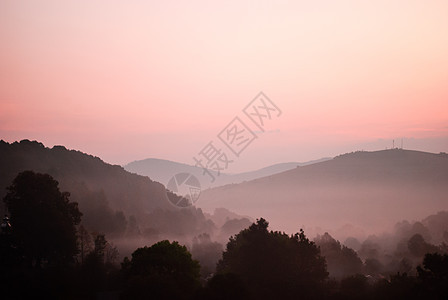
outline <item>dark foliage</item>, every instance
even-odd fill
[[[125,282],[123,297],[127,299],[189,299],[197,290],[200,286],[199,277],[200,267],[198,262],[192,259],[191,255],[185,246],[181,246],[176,242],[171,243],[166,240],[157,243],[150,247],[145,247],[137,249],[132,255],[131,261],[126,258],[122,264],[122,271]]]
[[[418,276],[421,280],[426,290],[428,296],[435,299],[446,299],[448,296],[448,255],[446,254],[442,255],[437,253],[429,253],[425,255],[423,262],[423,267],[417,267]]]
[[[239,300],[248,299],[249,295],[246,287],[244,283],[236,274],[230,273],[226,273],[224,274],[218,274],[209,280],[203,290],[198,293],[197,299],[218,300],[226,300],[230,299],[235,300]]]
[[[324,258],[320,254],[318,247],[306,237],[303,231],[291,236],[284,233],[268,231],[268,222],[261,218],[249,227],[230,239],[222,258],[218,264],[217,270],[219,274],[233,273],[240,277],[246,286],[252,298],[260,297],[270,299],[278,298],[285,299],[294,299],[301,297],[310,299],[322,296],[322,284],[328,275]]]
[[[222,255],[223,249],[223,245],[217,242],[213,242],[208,234],[205,233],[193,238],[193,244],[191,250],[192,255],[194,259],[198,260],[201,266],[201,275],[202,279],[205,279],[215,272],[216,265]]]
[[[31,171],[26,171],[19,174],[8,189],[8,192],[4,199],[10,214],[12,228],[11,233],[16,246],[24,255],[28,262],[40,267],[42,260],[51,263],[70,262],[78,250],[75,224],[76,225],[80,222],[81,214],[78,209],[77,204],[69,201],[69,193],[59,191],[58,182],[53,179],[50,175],[46,174],[35,173]]]
[[[322,256],[326,259],[328,270],[330,276],[338,279],[346,277],[353,275],[362,273],[363,265],[361,260],[355,251],[341,244],[333,238],[327,233],[323,235],[318,237],[314,240],[317,246],[319,246]]]

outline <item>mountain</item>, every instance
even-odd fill
[[[263,177],[269,176],[286,171],[296,168],[296,167],[305,166],[325,161],[332,159],[330,158],[321,158],[321,159],[304,162],[294,162],[280,163],[268,166],[258,170],[248,172],[233,174],[229,175],[228,180],[224,180],[221,185],[229,184],[233,184],[240,183],[244,181],[248,181]]]
[[[27,170],[49,174],[57,180],[61,191],[68,191],[70,195],[70,201],[78,202],[80,210],[83,214],[81,223],[89,232],[104,233],[119,248],[122,255],[129,255],[137,248],[165,239],[173,239],[185,244],[191,244],[193,238],[205,233],[209,236],[225,243],[230,235],[236,233],[250,223],[249,219],[224,209],[218,209],[212,214],[204,214],[201,209],[193,206],[181,207],[174,206],[168,198],[173,196],[166,191],[165,186],[145,176],[130,173],[120,166],[107,164],[99,158],[74,150],[69,150],[62,146],[56,146],[49,148],[36,141],[23,140],[19,142],[9,143],[0,140],[0,200],[7,193],[6,189],[20,172]],[[0,214],[5,213],[5,207],[1,200],[0,205]],[[221,223],[215,225],[215,220]]]
[[[48,173],[60,182],[60,190],[71,192],[71,201],[77,201],[83,214],[83,224],[90,230],[118,236],[131,235],[153,240],[162,237],[194,236],[203,233],[221,235],[225,226],[228,232],[246,225],[251,218],[263,217],[268,219],[274,229],[296,232],[301,225],[310,235],[327,231],[340,240],[350,235],[361,236],[382,228],[389,228],[399,219],[418,220],[437,211],[448,210],[448,155],[396,149],[372,152],[358,152],[341,155],[332,159],[298,167],[282,172],[282,168],[290,168],[290,164],[276,165],[247,174],[226,174],[231,178],[248,178],[265,174],[273,175],[203,190],[195,207],[179,208],[172,205],[163,185],[145,176],[130,173],[122,167],[108,164],[96,157],[60,146],[48,148],[39,142],[24,140],[16,143],[0,142],[0,198],[5,195],[6,189],[18,173],[25,170]],[[178,163],[172,163],[173,168],[166,167],[165,177],[177,171]],[[166,165],[166,161],[159,161],[161,174]],[[240,215],[219,209],[223,207]],[[201,211],[214,212],[213,216]],[[190,172],[191,166],[183,165],[189,167],[184,170]]]
[[[62,189],[75,185],[83,185],[88,189],[99,191],[103,190],[110,204],[116,209],[125,209],[133,212],[144,211],[150,211],[157,207],[167,207],[167,200],[164,186],[147,178],[126,172],[122,167],[105,163],[99,158],[73,150],[69,150],[62,146],[55,146],[50,149],[35,141],[23,140],[19,143],[17,142],[10,144],[0,140],[0,163],[1,167],[0,180],[1,193],[5,192],[4,188],[11,183],[15,176],[21,171],[28,170],[49,174],[59,181]],[[127,202],[126,199],[133,199]]]
[[[120,235],[128,233],[138,233],[155,236],[159,233],[180,233],[187,232],[192,235],[196,230],[200,233],[210,231],[214,224],[207,221],[201,211],[193,207],[180,209],[169,202],[164,185],[154,181],[147,177],[129,173],[120,166],[107,164],[99,158],[74,150],[69,150],[62,146],[55,146],[49,149],[37,141],[22,140],[21,142],[7,143],[0,140],[0,200],[7,193],[6,187],[10,185],[19,172],[26,170],[49,174],[59,181],[60,191],[67,191],[71,193],[70,200],[78,202],[80,210],[83,214],[82,223],[91,231],[103,232],[112,235]],[[0,210],[4,210],[3,203],[1,203]],[[169,216],[169,220],[162,219]]]
[[[124,166],[124,169],[130,172],[149,177],[161,183],[167,184],[174,175],[178,173],[188,173],[194,175],[200,182],[202,189],[210,188],[212,185],[208,176],[208,175],[203,176],[203,169],[199,167],[167,160],[149,158],[147,159],[132,162]],[[282,163],[276,164],[257,170],[248,172],[232,174],[222,173],[218,176],[216,172],[211,171],[213,175],[216,179],[213,183],[213,187],[229,184],[252,180],[258,178],[268,176],[295,168],[298,166],[303,166],[331,159],[332,158],[323,158],[321,159],[302,163],[294,162]]]
[[[448,209],[448,154],[437,154],[398,149],[370,152],[358,152],[341,155],[330,160],[296,168],[288,171],[242,183],[223,186],[203,191],[196,205],[206,211],[211,211],[218,207],[224,207],[244,215],[265,217],[270,220],[274,228],[291,232],[297,232],[299,224],[310,232],[323,234],[324,229],[335,233],[334,227],[342,229],[334,235],[341,239],[350,235],[360,235],[391,226],[399,219],[419,219],[436,211]]]
[[[209,178],[202,175],[203,171],[201,168],[186,164],[160,159],[153,158],[149,158],[143,160],[135,161],[123,166],[126,171],[152,178],[166,185],[173,176],[179,173],[188,173],[194,175],[200,182],[202,187],[208,186],[206,185],[211,183],[210,182]],[[217,172],[212,172],[216,178]],[[219,176],[227,176],[227,174],[222,174]]]

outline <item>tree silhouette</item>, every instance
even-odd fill
[[[80,223],[81,214],[78,209],[77,203],[69,202],[69,192],[60,192],[57,181],[47,174],[35,173],[31,171],[25,171],[17,175],[4,198],[4,200],[10,213],[12,231],[12,235],[18,249],[21,249],[29,263],[40,268],[42,260],[52,263],[66,262],[71,261],[78,250],[77,247],[76,225]]]
[[[340,244],[340,242],[336,240],[329,234],[325,233],[324,235],[316,237],[314,241],[318,247],[319,246],[321,253],[325,258],[328,266],[328,270],[331,276],[339,279],[350,275],[354,275],[362,272],[363,264],[361,260],[358,256],[356,252],[352,249]]]
[[[446,299],[448,296],[448,254],[443,255],[436,253],[429,253],[425,255],[423,262],[423,267],[417,267],[418,277],[421,281],[427,293],[428,298],[435,299]]]
[[[230,299],[235,300],[243,300],[248,299],[248,293],[246,287],[240,278],[236,274],[230,273],[223,274],[218,274],[208,280],[206,285],[201,294],[196,297],[196,299],[213,300],[226,300]]]
[[[205,233],[193,238],[193,241],[191,251],[193,257],[200,262],[201,268],[201,274],[202,278],[207,278],[211,274],[215,272],[217,262],[218,262],[222,255],[223,245],[217,242],[213,242],[208,234]]]
[[[178,245],[178,242],[171,242],[165,240],[148,247],[138,248],[132,255],[132,259],[125,258],[122,264],[122,269],[125,280],[125,286],[123,294],[124,298],[129,299],[187,299],[191,297],[200,286],[199,280],[199,276],[200,267],[198,262],[192,259],[191,255],[185,246]]]
[[[117,284],[113,284],[109,281],[116,280],[118,273],[118,266],[114,265],[114,261],[118,255],[118,250],[106,240],[105,234],[92,233],[92,235],[85,233],[89,240],[93,237],[94,243],[94,247],[90,249],[90,252],[86,253],[84,260],[79,269],[80,273],[79,283],[82,287],[82,298],[94,298],[96,293],[107,290],[113,290],[118,288]]]
[[[438,247],[430,244],[426,242],[422,235],[418,234],[414,234],[409,240],[408,243],[408,247],[409,251],[413,256],[418,257],[422,257],[427,253],[435,252],[438,251]]]
[[[321,296],[321,285],[328,275],[325,260],[320,254],[319,248],[305,236],[303,230],[291,236],[284,233],[268,231],[268,222],[262,218],[247,229],[243,230],[229,241],[222,259],[218,262],[217,271],[222,274],[229,273],[234,273],[244,282],[253,298],[260,297],[270,299],[278,298],[287,299],[295,299],[299,297],[314,298]]]
[[[78,230],[78,240],[80,251],[80,253],[81,265],[84,261],[84,259],[88,253],[92,250],[92,239],[89,232],[87,231],[83,225],[80,225],[79,229]]]
[[[104,262],[105,251],[107,243],[106,239],[104,234],[97,234],[94,241],[94,252],[97,257],[103,262]]]
[[[340,285],[340,294],[335,298],[344,299],[364,299],[368,297],[370,291],[370,287],[368,283],[368,278],[361,274],[357,274],[345,278],[341,280]]]

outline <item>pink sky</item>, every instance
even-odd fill
[[[392,140],[404,138],[405,148],[437,152],[448,150],[448,1],[411,1],[206,1],[0,1],[0,138],[10,142],[23,139],[36,139],[48,146],[59,144],[98,156],[110,163],[120,164],[153,156],[193,164],[192,158],[228,124],[261,90],[281,108],[283,115],[269,123],[266,134],[261,134],[229,168],[230,172],[253,169],[277,162],[310,160],[356,150],[377,150],[392,146]]]

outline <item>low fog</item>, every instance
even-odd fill
[[[390,229],[398,220],[419,220],[440,210],[448,210],[447,196],[448,192],[448,156],[444,154],[434,154],[398,149],[373,152],[356,152],[339,156],[331,160],[297,168],[277,174],[239,184],[228,185],[203,191],[196,205],[206,211],[212,211],[218,207],[225,207],[232,211],[251,216],[266,216],[277,231],[296,232],[299,228],[303,228],[311,235],[322,234],[327,231],[342,241],[350,236],[363,239],[372,234],[379,234]]]

